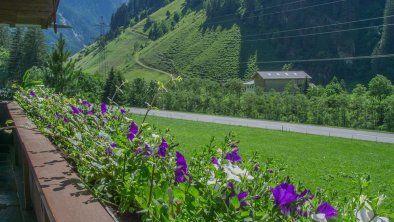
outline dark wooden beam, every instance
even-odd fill
[[[44,28],[48,28],[51,24],[56,22],[56,13],[59,4],[59,0],[1,0],[0,9],[0,23],[11,24],[9,25],[24,24],[35,24],[40,25]]]

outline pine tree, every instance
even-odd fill
[[[107,103],[109,102],[109,98],[110,98],[115,94],[116,88],[116,82],[115,84],[116,79],[116,75],[113,67],[110,71],[108,77],[105,83],[104,90],[102,97],[102,101],[106,102]]]
[[[5,83],[6,76],[9,56],[9,52],[10,44],[9,39],[10,41],[8,28],[0,27],[0,81],[1,83]],[[1,84],[0,86],[1,88]]]
[[[134,79],[131,85],[129,93],[129,104],[131,104],[133,106],[142,107],[145,105],[146,99],[146,88],[147,88],[145,80],[141,78],[136,78],[138,79]]]
[[[69,60],[70,52],[66,51],[66,42],[62,34],[61,34],[56,45],[56,47],[53,51],[47,63],[47,66],[49,70],[44,77],[44,81],[47,86],[54,88],[56,92],[64,92],[67,86],[71,85],[75,77],[78,72],[75,69],[75,62]]]
[[[113,101],[119,104],[123,104],[125,101],[122,89],[121,87],[124,81],[125,81],[121,73],[116,71],[112,68],[105,83],[104,90],[102,97],[102,101],[108,103]]]
[[[12,81],[19,81],[21,80],[23,68],[22,61],[23,56],[21,44],[23,40],[23,33],[21,29],[17,28],[13,36],[12,37],[12,42],[10,52],[10,57],[8,62],[8,66],[7,70],[8,74],[8,79]]]
[[[23,71],[25,71],[33,67],[33,66],[37,66],[39,67],[43,65],[45,61],[45,57],[47,52],[45,44],[45,39],[41,29],[33,28],[29,28],[25,34],[22,48],[23,54],[22,62],[23,66]]]
[[[7,49],[11,48],[10,47],[10,39],[9,30],[7,28],[1,27],[0,28],[0,47]]]

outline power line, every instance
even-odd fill
[[[263,10],[270,9],[283,6],[295,4],[301,2],[308,1],[306,0],[300,0],[292,2],[288,3],[275,5],[274,6],[264,7],[264,6],[251,11],[248,12],[258,12]],[[235,15],[239,13],[229,13],[227,14],[222,15],[213,17],[209,18],[211,19],[219,18],[226,17],[227,17],[231,15]]]
[[[394,54],[383,54],[385,55],[366,56],[347,57],[331,58],[315,59],[311,59],[291,60],[280,60],[272,61],[258,62],[255,63],[259,64],[265,64],[284,63],[295,63],[312,62],[316,62],[333,61],[352,60],[372,59],[386,58],[390,58],[394,57]],[[240,62],[240,64],[247,64],[250,62]]]
[[[394,15],[390,15],[388,16],[377,17],[371,18],[363,19],[337,23],[331,24],[314,26],[301,28],[294,29],[290,29],[279,31],[272,32],[266,33],[257,34],[249,35],[244,35],[241,37],[248,37],[259,36],[268,35],[279,34],[289,32],[302,31],[311,29],[324,28],[332,26],[346,25],[347,24],[357,23],[382,19],[393,17],[394,17]]]
[[[319,35],[323,35],[328,34],[345,32],[361,30],[376,28],[388,26],[393,26],[394,24],[383,24],[385,25],[371,26],[364,27],[349,29],[345,29],[332,31],[315,33],[307,34],[294,35],[290,36],[275,37],[259,39],[240,40],[240,42],[247,42],[262,41],[273,40],[284,39],[302,37],[306,37]]]
[[[281,14],[283,13],[290,12],[300,11],[306,9],[328,5],[335,4],[342,2],[344,2],[347,0],[338,0],[336,1],[335,1],[324,3],[312,5],[304,7],[293,9],[277,12],[270,13],[266,14],[264,14],[253,16],[249,16],[248,18],[262,17],[265,16]],[[228,19],[230,20],[225,20],[213,22],[208,22],[204,24],[213,24],[226,22],[230,21],[234,21],[234,19]]]
[[[99,61],[99,71],[103,74],[105,74],[106,73],[108,69],[108,65],[106,61],[107,55],[106,45],[104,40],[103,39],[99,39],[99,54],[100,52]],[[100,21],[99,23],[94,25],[96,27],[98,27],[100,33],[100,37],[102,37],[106,34],[105,29],[109,26],[105,23],[104,18],[103,16],[100,17]]]

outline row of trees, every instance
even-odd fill
[[[60,92],[72,96],[76,95],[98,101],[102,98],[96,95],[101,95],[103,90],[103,80],[95,77],[83,74],[80,70],[75,67],[75,62],[70,59],[71,53],[66,50],[66,42],[62,35],[60,37],[54,48],[48,53],[43,34],[41,29],[31,28],[20,28],[14,29],[0,28],[0,87],[4,87],[9,86],[14,83],[22,83],[22,78],[27,71],[30,73],[28,81],[41,81],[49,87],[53,88],[56,92]]]
[[[35,66],[42,66],[45,62],[47,54],[47,48],[45,44],[45,39],[41,29],[33,28],[18,28],[11,31],[5,28],[1,28],[0,33],[0,77],[13,81],[20,82],[25,71]]]
[[[198,79],[185,79],[179,83],[168,82],[166,86],[168,92],[161,94],[158,98],[156,105],[162,109],[242,117],[300,123],[368,129],[394,131],[394,91],[392,83],[384,76],[378,75],[370,81],[367,87],[359,84],[350,93],[345,89],[344,82],[339,81],[334,78],[326,87],[318,86],[310,87],[304,94],[303,89],[299,89],[296,84],[290,83],[285,92],[265,92],[261,89],[257,89],[256,92],[246,92],[241,80],[231,80],[224,84],[208,80]],[[148,83],[141,79],[136,79],[130,84],[125,86],[124,98],[116,101],[128,106],[145,106],[145,101],[150,101],[157,90],[157,83],[153,81]]]

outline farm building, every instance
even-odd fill
[[[255,87],[259,87],[264,89],[266,91],[274,90],[279,92],[284,91],[285,88],[289,82],[294,81],[297,85],[302,86],[305,82],[306,80],[310,81],[312,78],[306,72],[302,71],[258,71],[255,76],[254,79]]]

